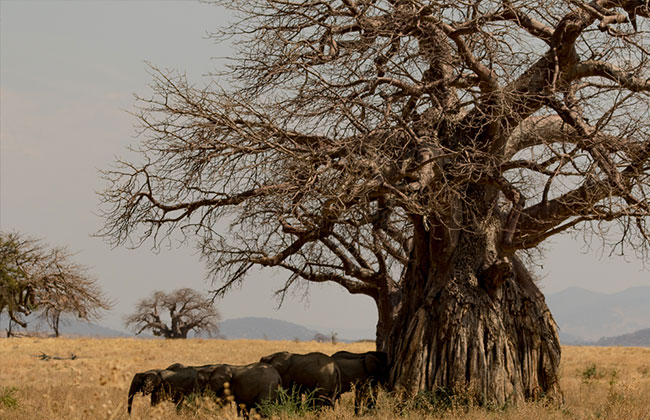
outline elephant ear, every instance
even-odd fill
[[[220,366],[214,370],[210,378],[210,385],[213,391],[218,395],[222,393],[226,383],[232,383],[232,370],[227,366]]]
[[[136,394],[136,393],[141,391],[143,384],[145,376],[145,373],[136,373],[133,378],[130,387],[129,391],[129,395]]]

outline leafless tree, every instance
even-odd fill
[[[27,324],[23,317],[37,310],[40,311],[39,317],[45,319],[58,338],[61,315],[70,314],[86,321],[92,321],[100,318],[102,310],[109,310],[113,304],[104,294],[89,273],[87,268],[72,261],[72,254],[64,247],[48,248],[41,240],[25,237],[17,233],[1,233],[0,235],[0,270],[2,278],[0,285],[0,311],[6,310],[11,321],[26,329]]]
[[[479,401],[501,403],[557,393],[560,347],[555,324],[542,295],[521,260],[551,236],[571,231],[621,254],[632,252],[647,261],[649,245],[650,73],[646,0],[517,0],[487,1],[351,0],[318,1],[274,0],[219,2],[235,11],[237,21],[213,35],[218,40],[232,39],[237,52],[228,69],[204,86],[191,85],[183,75],[153,69],[152,97],[140,98],[136,114],[142,125],[139,162],[123,160],[105,174],[110,186],[103,193],[105,225],[101,233],[115,244],[158,242],[176,233],[197,239],[212,278],[225,281],[217,292],[224,293],[255,267],[283,267],[289,274],[284,291],[297,281],[338,283],[352,293],[371,295],[378,307],[377,344],[389,353],[391,368],[389,386],[408,395],[441,387],[474,395]],[[232,225],[227,236],[218,226],[223,219]]]
[[[109,310],[113,304],[103,293],[100,287],[96,284],[96,280],[89,275],[87,268],[70,261],[72,256],[66,248],[55,248],[46,256],[49,260],[48,265],[52,268],[49,274],[43,274],[49,280],[44,282],[38,293],[39,315],[52,329],[57,337],[60,335],[61,316],[70,315],[86,321],[92,321],[100,319],[103,310]]]
[[[218,322],[220,318],[219,312],[214,308],[212,299],[190,288],[183,288],[167,293],[160,291],[156,291],[148,298],[144,298],[137,303],[135,312],[127,317],[125,321],[127,327],[132,328],[137,335],[149,329],[154,335],[172,339],[179,338],[187,338],[187,334],[191,331],[198,333],[205,332],[209,334],[218,333]]]

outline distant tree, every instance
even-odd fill
[[[51,251],[52,262],[56,261],[56,267],[59,277],[56,281],[47,284],[39,292],[38,298],[40,314],[39,318],[44,319],[58,337],[60,333],[61,317],[67,314],[74,316],[86,321],[97,320],[100,316],[100,310],[109,310],[112,305],[105,297],[93,278],[88,276],[86,268],[69,261],[70,254],[66,249],[58,248]]]
[[[313,340],[319,343],[322,343],[328,341],[329,337],[328,337],[324,334],[320,333],[316,333],[314,336]]]
[[[58,338],[60,332],[59,328],[62,314],[70,314],[87,321],[99,319],[102,310],[108,310],[113,305],[104,295],[94,278],[89,275],[87,268],[72,261],[70,251],[64,247],[48,248],[42,240],[25,237],[17,233],[8,233],[0,232],[0,312],[7,311],[11,325],[14,323],[24,328],[28,327],[24,317],[35,311],[40,311],[39,317],[45,320]],[[10,329],[7,334],[11,335]]]
[[[149,329],[155,336],[161,336],[167,338],[187,338],[187,334],[191,331],[200,332],[205,332],[211,335],[218,332],[218,322],[220,318],[219,312],[214,308],[212,299],[190,288],[183,288],[167,293],[160,291],[156,291],[148,298],[141,299],[136,306],[136,311],[125,319],[125,325],[137,334]],[[166,319],[165,313],[169,314],[169,320]]]
[[[25,328],[27,324],[22,319],[22,315],[29,315],[36,306],[34,289],[35,284],[34,279],[29,276],[27,269],[35,265],[38,259],[37,255],[41,252],[34,239],[25,239],[16,234],[5,234],[3,231],[0,235],[0,313],[6,311],[9,317],[9,329],[6,334],[11,335],[11,326],[15,323]]]

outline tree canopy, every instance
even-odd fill
[[[227,3],[243,17],[216,39],[236,35],[237,55],[231,62],[233,91],[224,91],[215,83],[200,89],[178,75],[155,71],[152,98],[140,98],[140,117],[144,137],[139,149],[145,163],[119,162],[118,168],[105,174],[112,183],[105,194],[105,233],[115,243],[161,236],[178,229],[206,240],[203,249],[213,265],[213,273],[237,280],[252,264],[280,266],[305,279],[336,281],[353,292],[376,288],[376,277],[389,276],[391,262],[404,261],[409,249],[410,219],[417,216],[465,228],[467,221],[449,220],[450,208],[467,199],[463,188],[470,182],[494,185],[501,197],[499,208],[508,220],[503,233],[504,245],[510,250],[533,248],[552,235],[574,228],[603,233],[615,220],[620,226],[607,244],[632,248],[648,258],[648,59],[645,33],[628,24],[628,10],[645,17],[648,8],[640,1],[550,2],[541,1],[473,2],[364,1],[314,2],[271,1]],[[225,237],[213,229],[224,216],[233,223],[234,233]]]

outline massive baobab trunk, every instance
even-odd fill
[[[440,226],[425,229],[425,224],[417,223],[415,234],[415,245],[404,278],[402,306],[393,328],[389,350],[391,362],[391,385],[399,392],[414,395],[421,391],[446,390],[469,397],[480,403],[502,404],[545,395],[558,396],[558,368],[560,360],[560,346],[555,324],[543,296],[520,261],[514,256],[499,256],[497,229],[486,228],[483,232],[451,232]]]

